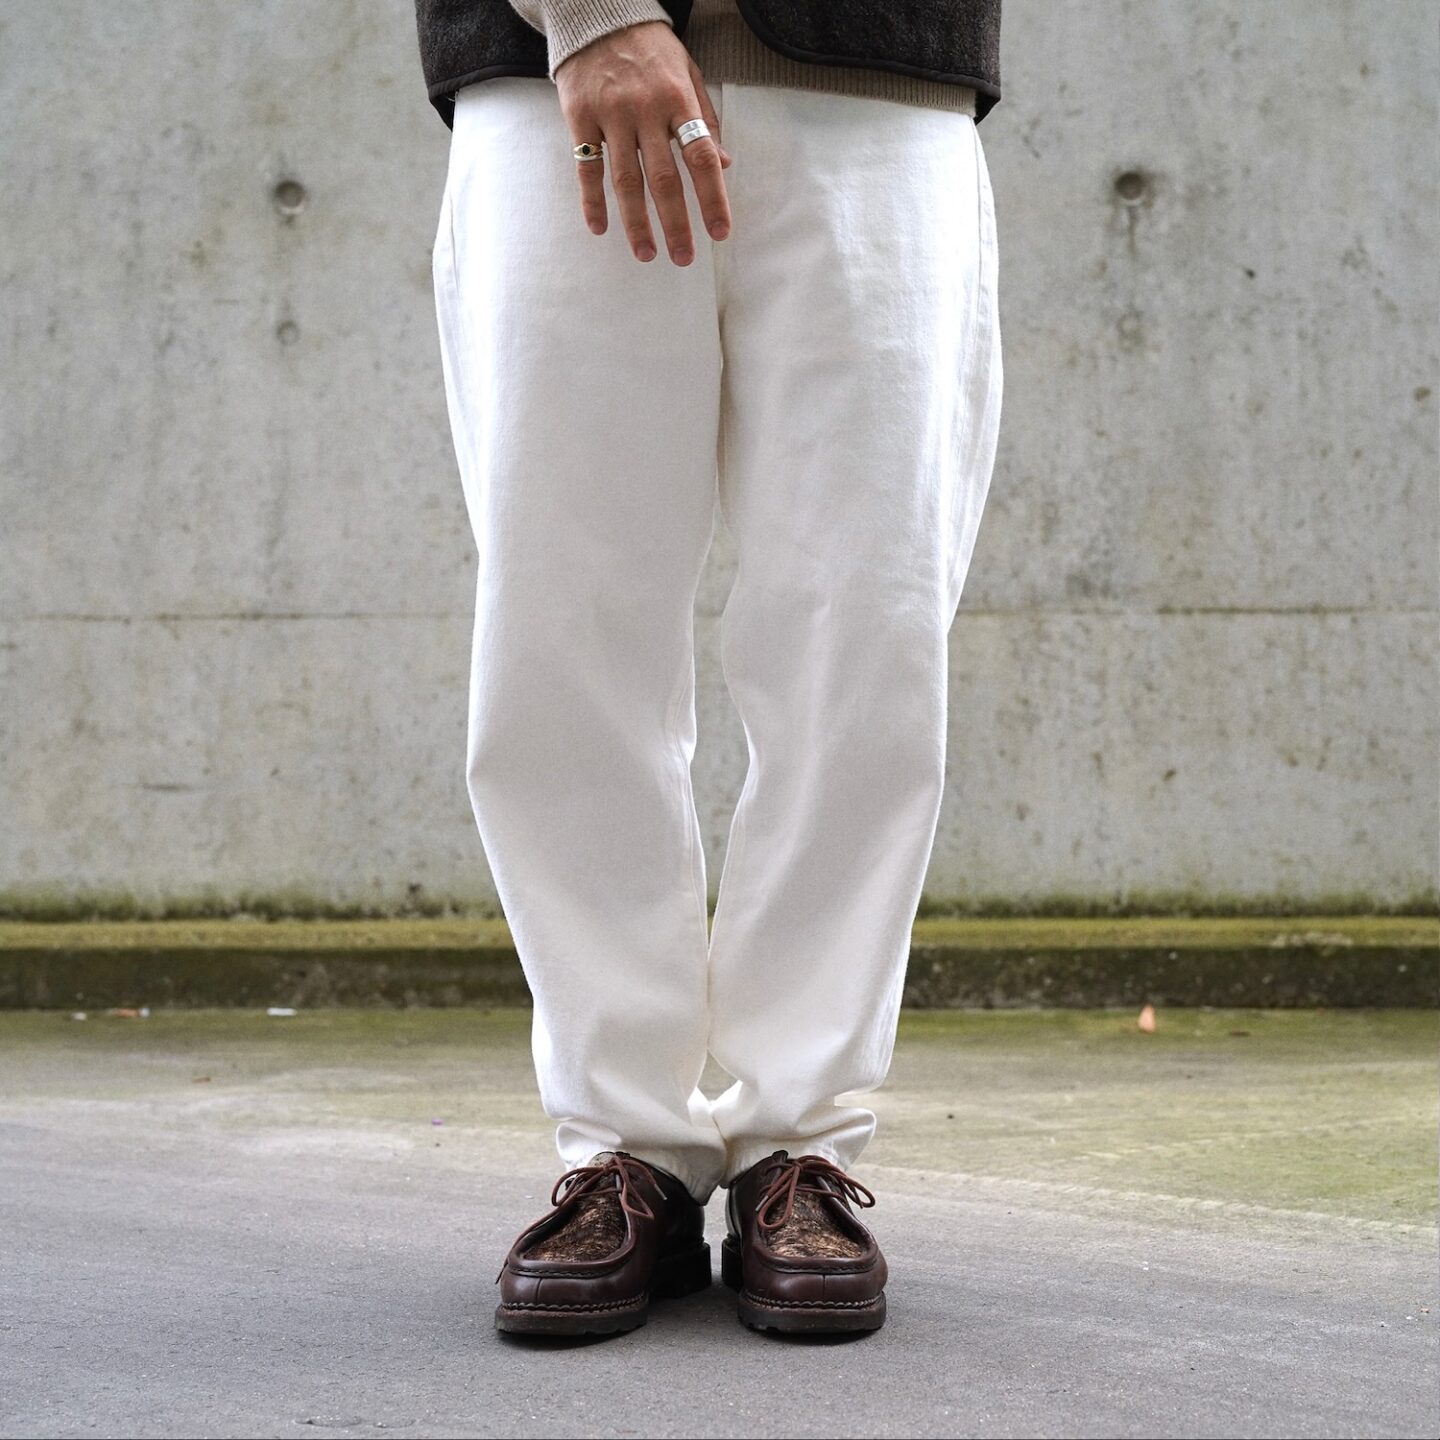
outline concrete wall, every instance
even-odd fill
[[[1436,475],[1437,6],[1408,0],[1271,0],[1263,6],[1176,0],[1006,0],[1006,99],[983,126],[1001,226],[1007,412],[993,497],[953,640],[952,778],[928,889],[939,900],[1183,899],[1201,903],[1402,903],[1433,892],[1437,846]],[[445,424],[428,263],[448,136],[423,99],[408,6],[396,0],[249,0],[195,6],[151,0],[25,0],[0,18],[0,891],[29,906],[94,895],[157,904],[272,896],[333,907],[492,897],[461,780],[472,556]],[[731,569],[722,542],[700,598],[702,745],[696,768],[714,876],[744,756],[716,663],[717,620]],[[289,179],[305,188],[300,213],[282,214],[274,189]]]

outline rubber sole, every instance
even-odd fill
[[[646,1324],[651,1300],[677,1298],[709,1288],[713,1280],[710,1247],[704,1242],[691,1249],[658,1259],[648,1290],[627,1300],[586,1306],[499,1305],[495,1313],[495,1328],[504,1333],[557,1337],[616,1334],[636,1329]]]
[[[784,1304],[765,1300],[746,1291],[743,1282],[743,1264],[739,1246],[728,1236],[722,1244],[721,1273],[723,1283],[737,1293],[737,1318],[751,1329],[793,1334],[830,1334],[877,1330],[883,1326],[886,1316],[886,1300],[883,1291],[871,1301],[827,1304],[823,1302]]]

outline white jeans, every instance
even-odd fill
[[[889,101],[732,84],[711,87],[729,151],[733,237],[714,245],[696,221],[693,265],[635,261],[617,221],[598,239],[582,223],[568,132],[551,83],[507,76],[460,94],[433,265],[449,412],[479,558],[467,780],[483,843],[534,999],[533,1045],[541,1095],[566,1163],[619,1147],[673,1171],[699,1199],[778,1147],[852,1164],[875,1128],[873,1113],[836,1100],[878,1086],[889,1066],[913,918],[934,836],[945,768],[947,641],[992,473],[1002,391],[993,197],[979,137],[970,116]],[[734,818],[710,936],[704,861],[689,771],[695,741],[693,607],[717,492],[739,559],[722,624],[723,671],[748,737],[749,769]],[[708,1050],[735,1082],[712,1104],[697,1088]]]

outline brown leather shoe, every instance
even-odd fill
[[[810,1333],[873,1330],[885,1323],[887,1265],[872,1234],[851,1211],[852,1202],[866,1208],[876,1203],[872,1193],[828,1160],[811,1154],[794,1158],[781,1149],[741,1174],[731,1185],[726,1205],[729,1233],[722,1247],[722,1279],[738,1293],[738,1317],[751,1328]]]
[[[562,1175],[551,1193],[552,1211],[519,1234],[498,1276],[502,1298],[494,1317],[498,1331],[560,1336],[626,1331],[645,1324],[651,1298],[685,1295],[711,1284],[710,1251],[703,1238],[704,1212],[678,1179],[623,1152],[601,1152],[589,1164]]]

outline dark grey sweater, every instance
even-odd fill
[[[1000,97],[999,44],[1001,0],[793,0],[738,0],[739,11],[759,40],[774,51],[800,62],[886,71],[974,89],[978,121]],[[452,118],[454,94],[466,85],[501,75],[549,76],[546,38],[522,20],[505,0],[415,0],[421,57],[430,99],[448,125]],[[683,40],[693,0],[659,0]]]

